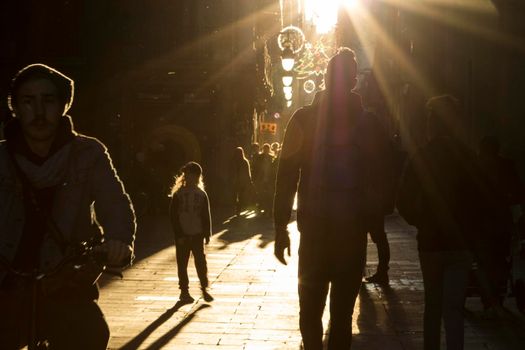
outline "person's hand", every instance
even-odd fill
[[[94,248],[94,250],[104,253],[107,257],[107,264],[110,266],[118,266],[127,265],[126,260],[129,260],[133,251],[131,246],[126,244],[123,242],[118,240],[110,239],[99,246]]]
[[[290,240],[287,229],[276,229],[275,243],[274,248],[274,255],[282,264],[287,265],[287,262],[284,255],[285,250],[287,250],[288,256],[291,256],[290,245]]]

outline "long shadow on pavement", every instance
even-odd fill
[[[218,247],[218,249],[224,249],[231,244],[248,240],[255,236],[259,235],[259,248],[264,248],[274,239],[273,224],[272,219],[267,217],[262,217],[252,212],[248,212],[242,215],[229,217],[225,220],[220,228],[222,230],[217,234],[217,238],[223,245]]]
[[[197,312],[203,309],[210,307],[210,305],[206,304],[201,304],[198,308],[189,313],[182,321],[164,335],[158,339],[144,350],[152,350],[161,349],[165,345],[179,333],[185,325],[186,325],[194,318]]]
[[[422,325],[422,311],[421,302],[413,302],[421,298],[420,293],[414,294],[414,291],[406,291],[403,296],[400,294],[401,290],[397,290],[390,285],[379,285],[379,289],[383,294],[386,303],[385,308],[392,327],[398,338],[401,338],[402,348],[408,350],[421,348],[422,344],[422,330],[416,330],[415,327],[421,327],[417,325]]]
[[[369,334],[376,334],[384,332],[378,326],[378,317],[375,303],[370,294],[367,284],[363,283],[361,286],[359,293],[359,313],[356,322],[359,329],[360,333]]]
[[[172,317],[174,313],[180,309],[184,305],[189,303],[178,301],[174,306],[165,312],[156,320],[149,325],[126,344],[119,349],[122,350],[137,350],[142,344],[155,330]],[[188,323],[189,323],[194,316],[196,312],[204,308],[209,307],[206,303],[191,312],[176,326],[165,335],[161,337],[148,347],[147,349],[159,349],[171,339]],[[158,343],[163,343],[156,347],[152,346]],[[165,337],[169,336],[169,338]]]

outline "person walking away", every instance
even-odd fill
[[[5,140],[0,141],[0,257],[14,269],[28,274],[38,272],[44,274],[54,270],[74,247],[87,242],[103,241],[101,246],[94,248],[107,254],[107,265],[125,266],[131,264],[133,257],[133,245],[136,226],[133,208],[113,165],[107,149],[99,140],[75,132],[71,117],[66,114],[73,103],[74,81],[52,67],[41,64],[31,64],[18,72],[12,80],[8,97],[8,104],[13,117],[4,128]],[[2,349],[19,349],[29,343],[29,322],[36,322],[39,340],[48,342],[53,349],[75,349],[98,350],[106,349],[110,334],[107,322],[97,303],[99,293],[94,278],[84,269],[76,269],[75,278],[71,277],[72,266],[65,266],[51,277],[37,281],[0,271],[0,345]],[[36,305],[32,294],[34,283],[37,283]],[[32,306],[38,307],[38,319],[33,318]]]
[[[469,273],[473,262],[472,251],[479,228],[479,219],[483,214],[479,204],[481,200],[478,177],[480,172],[474,153],[459,141],[463,117],[458,100],[450,95],[432,97],[427,103],[427,122],[428,142],[417,151],[409,161],[401,181],[397,202],[397,208],[406,221],[418,229],[417,239],[421,268],[423,276],[425,305],[424,314],[424,350],[435,350],[440,348],[441,323],[443,319],[448,350],[459,350],[464,348],[464,319],[463,312]]]
[[[329,61],[325,79],[327,88],[316,95],[312,105],[301,108],[294,113],[286,129],[277,174],[274,204],[275,242],[274,255],[281,263],[286,264],[285,251],[290,255],[290,241],[286,225],[290,220],[296,191],[298,195],[297,214],[297,223],[300,234],[298,284],[300,315],[299,325],[305,350],[323,350],[323,334],[322,317],[329,289],[330,291],[330,328],[328,336],[328,350],[350,350],[352,336],[351,327],[354,304],[360,288],[366,253],[367,239],[364,218],[366,209],[362,204],[374,202],[366,198],[368,188],[373,187],[371,173],[375,169],[370,166],[382,158],[371,144],[369,137],[374,131],[374,127],[363,112],[360,96],[352,91],[356,83],[357,65],[354,52],[347,48],[341,48]]]
[[[189,292],[189,279],[187,270],[190,254],[193,254],[196,268],[201,287],[202,295],[205,301],[212,301],[213,297],[208,292],[207,264],[204,249],[204,243],[208,244],[211,236],[211,218],[209,200],[205,191],[201,166],[195,162],[189,162],[181,168],[180,174],[176,179],[171,191],[170,214],[170,219],[175,239],[177,267],[180,291],[180,301],[190,303],[194,301]]]
[[[272,152],[275,159],[277,159],[279,158],[281,146],[279,142],[273,142],[271,145],[271,152]]]
[[[254,167],[254,165],[260,153],[260,149],[259,144],[255,142],[250,145],[249,154],[249,159],[252,170]]]
[[[275,188],[275,159],[271,152],[270,144],[266,143],[262,146],[262,151],[259,155],[253,174],[253,180],[257,193],[259,208],[263,213],[264,216],[270,217],[272,210],[272,201]]]
[[[484,211],[485,215],[479,218],[484,222],[481,226],[480,238],[476,245],[476,260],[478,267],[476,275],[480,286],[481,297],[487,316],[491,316],[503,303],[503,291],[509,278],[510,270],[511,240],[514,228],[511,206],[520,204],[524,198],[524,189],[513,161],[500,156],[500,145],[498,139],[492,136],[485,136],[480,143],[478,157],[484,180],[482,188]]]
[[[238,215],[254,200],[255,194],[254,186],[252,182],[250,164],[245,155],[242,147],[238,147],[234,150],[232,179],[233,183],[234,196],[236,215]]]
[[[365,281],[369,283],[388,284],[390,279],[388,275],[390,256],[390,249],[385,228],[385,215],[390,214],[391,210],[389,206],[389,197],[391,189],[391,180],[393,173],[393,161],[392,152],[390,148],[387,135],[376,114],[372,112],[365,112],[364,116],[368,122],[366,146],[363,150],[367,151],[375,161],[367,165],[368,173],[368,180],[364,190],[366,194],[364,197],[366,201],[363,201],[365,229],[370,235],[372,240],[376,245],[378,254],[378,263],[376,273],[366,278]]]

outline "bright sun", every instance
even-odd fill
[[[337,15],[339,7],[343,5],[348,8],[356,7],[358,0],[305,0],[305,14],[306,20],[311,21],[315,24],[317,33],[322,34],[327,33],[333,29],[337,22]]]

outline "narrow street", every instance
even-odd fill
[[[175,255],[169,224],[166,217],[146,218],[140,221],[136,247],[137,259],[133,267],[124,273],[124,279],[105,278],[102,283],[100,303],[111,327],[110,349],[247,349],[299,349],[301,339],[298,327],[297,262],[298,233],[294,224],[290,225],[292,240],[292,257],[288,266],[280,265],[273,256],[272,225],[270,220],[249,216],[216,224],[213,237],[207,250],[210,284],[210,292],[216,300],[208,304],[202,300],[193,263],[189,266],[191,293],[196,300],[193,304],[177,305],[178,294]],[[387,231],[392,253],[390,284],[387,288],[372,284],[363,284],[355,309],[353,328],[354,340],[353,349],[362,350],[386,349],[393,350],[422,349],[423,285],[418,261],[414,229],[396,215],[387,218]],[[467,350],[488,349],[525,349],[525,318],[516,312],[513,297],[505,301],[508,313],[497,319],[482,318],[482,306],[477,298],[468,298],[465,341]],[[369,239],[367,273],[373,273],[377,261],[375,246]]]

